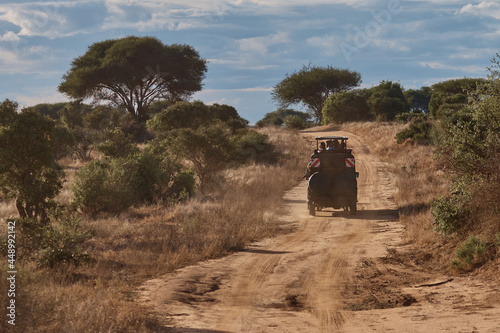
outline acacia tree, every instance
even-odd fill
[[[138,122],[143,123],[147,120],[148,106],[156,100],[179,100],[184,99],[201,90],[204,77],[207,70],[206,61],[200,57],[197,51],[190,46],[177,44],[165,45],[155,37],[139,37],[131,36],[114,40],[108,40],[92,44],[84,55],[73,60],[71,68],[63,77],[63,81],[59,86],[59,91],[74,99],[81,99],[92,98],[96,101],[107,101],[117,106],[124,107]]]
[[[280,104],[280,107],[285,108],[291,105],[303,103],[319,124],[322,120],[322,111],[324,103],[329,96],[335,93],[348,91],[357,86],[361,83],[361,76],[359,73],[345,69],[334,68],[330,66],[324,67],[318,67],[309,65],[304,67],[299,71],[287,76],[275,86],[272,95],[272,99],[276,102]]]

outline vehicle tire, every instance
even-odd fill
[[[315,207],[314,203],[309,201],[308,204],[309,215],[314,216],[315,216]]]
[[[316,172],[309,178],[308,187],[311,191],[311,192],[316,194],[317,195],[327,195],[330,189],[331,181],[330,176],[327,174],[323,172]]]
[[[357,204],[355,199],[353,200],[351,200],[349,204],[349,210],[351,215],[356,215],[357,211]]]

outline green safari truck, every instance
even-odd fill
[[[308,195],[307,193],[309,215],[315,216],[316,210],[321,210],[322,208],[331,207],[335,209],[344,209],[352,214],[356,214],[357,208],[357,179],[359,174],[356,170],[355,159],[351,150],[347,146],[348,137],[342,136],[326,136],[322,137],[316,137],[316,148],[311,156],[308,168]]]

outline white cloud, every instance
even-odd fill
[[[427,68],[436,69],[454,70],[459,71],[465,72],[473,74],[478,74],[483,73],[485,72],[485,68],[484,66],[472,65],[454,65],[442,64],[444,63],[438,61],[428,62],[421,61],[420,63],[419,61],[420,66]]]
[[[108,14],[103,25],[103,29],[136,29],[140,31],[162,30],[166,29],[171,31],[197,29],[216,26],[217,18],[221,17],[229,13],[233,7],[229,5],[220,5],[215,1],[211,2],[203,1],[191,1],[187,4],[186,1],[171,1],[167,2],[159,1],[136,1],[106,0],[106,6]]]
[[[20,39],[14,32],[10,31],[8,31],[2,36],[0,36],[0,41],[15,42],[19,41]]]
[[[351,6],[356,8],[365,6],[366,5],[370,6],[376,3],[383,3],[388,1],[380,0],[374,0],[370,1],[362,0],[307,0],[307,6],[333,5],[339,4]],[[259,5],[263,5],[273,7],[281,7],[300,6],[304,6],[305,1],[301,0],[252,0],[249,2]],[[236,1],[233,3],[239,3],[242,1]]]
[[[342,39],[337,36],[333,35],[329,35],[327,36],[317,36],[311,37],[307,39],[307,43],[312,46],[321,49],[323,54],[328,56],[332,56],[341,52],[339,46],[342,41]]]
[[[210,64],[227,65],[231,65],[233,66],[240,65],[243,63],[240,61],[225,59],[208,59],[208,63]]]
[[[184,30],[211,27],[224,24],[223,18],[232,14],[257,16],[268,15],[287,16],[286,9],[297,6],[305,7],[304,0],[214,0],[210,1],[202,0],[194,0],[187,2],[183,0],[171,0],[167,2],[158,0],[143,1],[135,0],[104,0],[109,14],[103,26],[106,29],[118,28],[116,29],[132,28],[144,31],[163,29],[174,30]],[[368,2],[364,0],[312,0],[307,3],[307,6],[335,5],[340,4],[354,7],[373,6],[378,3],[387,5],[387,1],[400,3],[400,0],[373,0]],[[308,24],[318,26],[319,21],[312,19],[307,22],[297,22],[297,24]],[[291,28],[296,28],[293,24]]]
[[[0,48],[0,72],[11,74],[16,73],[30,73],[33,68],[33,61],[30,61],[22,59],[14,52],[8,49]]]
[[[276,65],[259,65],[257,66],[250,66],[249,69],[252,70],[267,70],[273,68],[277,68],[280,66]]]
[[[57,92],[56,87],[46,87],[40,88],[32,91],[27,95],[19,95],[15,98],[19,103],[21,107],[26,107],[33,106],[38,104],[47,103],[57,103],[61,102],[68,101],[67,97]]]
[[[269,51],[269,47],[279,44],[285,44],[291,41],[287,32],[279,32],[277,33],[266,36],[258,37],[246,38],[238,40],[238,43],[240,51],[247,52],[255,54],[266,55]]]
[[[52,38],[72,36],[81,33],[86,33],[109,29],[136,29],[140,31],[166,30],[188,30],[225,25],[223,18],[232,14],[257,16],[264,14],[286,16],[285,9],[295,6],[305,6],[303,0],[194,0],[187,2],[183,0],[171,0],[167,1],[157,0],[142,1],[136,0],[102,0],[68,1],[57,0],[53,1],[23,2],[0,4],[0,20],[7,21],[21,28],[17,36],[41,36]],[[343,4],[354,7],[365,6],[372,6],[376,3],[396,2],[400,0],[374,0],[367,2],[363,0],[313,0],[308,2],[306,6],[313,6]],[[318,21],[312,19],[304,24],[318,25]]]
[[[55,76],[61,76],[61,72],[51,68],[51,64],[58,63],[57,52],[52,49],[52,48],[44,46],[19,46],[19,49],[14,42],[12,47],[4,47],[0,48],[0,73],[7,74],[27,74],[35,76],[39,78],[47,78]]]
[[[435,69],[449,69],[450,67],[450,66],[442,64],[442,63],[436,61],[432,62],[426,62],[422,61],[418,63],[423,67],[425,67]]]
[[[450,57],[452,59],[483,59],[485,55],[492,55],[496,53],[494,52],[498,52],[498,51],[492,48],[468,48],[461,46],[457,47],[457,48],[456,52],[451,54]]]
[[[252,65],[248,64],[244,59],[235,60],[223,59],[208,59],[209,66],[211,64],[215,64],[225,66],[230,66],[234,68],[244,69],[257,70],[266,70],[279,67],[280,66],[272,64]]]
[[[103,6],[103,0],[90,0],[86,1],[56,1],[13,3],[0,4],[0,21],[6,21],[17,26],[20,30],[17,36],[40,36],[52,39],[70,36],[80,33],[94,32],[99,29],[106,13]]]
[[[66,19],[62,16],[59,13],[60,8],[58,4],[43,4],[41,3],[37,5],[31,4],[14,4],[0,5],[0,13],[4,13],[0,16],[0,20],[7,21],[21,28],[20,29],[19,36],[48,36],[46,37],[65,35],[63,32],[66,24]]]
[[[281,7],[302,6],[306,5],[303,0],[219,0],[214,0],[210,1],[202,0],[191,0],[187,2],[184,0],[169,0],[167,4],[171,5],[203,9],[205,11],[224,13],[229,12],[236,8],[240,9],[242,8],[255,9],[259,6],[268,7]],[[373,5],[377,3],[387,3],[388,0],[373,0],[369,1],[363,0],[309,0],[306,6],[334,5],[340,4],[358,7],[365,5]],[[165,1],[159,0],[141,1],[143,0],[105,0],[107,4],[119,4],[153,6],[165,4]],[[390,0],[394,2],[399,0]]]
[[[380,48],[393,50],[398,51],[406,52],[410,51],[410,48],[401,41],[397,40],[372,39],[373,44],[374,43],[376,47]]]
[[[258,86],[258,87],[241,88],[227,89],[205,89],[201,92],[204,93],[225,92],[269,92],[274,90],[274,88],[272,87],[263,87]]]
[[[489,16],[494,18],[500,20],[500,3],[494,2],[482,2],[476,5],[469,4],[461,8],[460,13],[464,13],[482,16]]]

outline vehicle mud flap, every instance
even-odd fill
[[[309,179],[308,186],[311,191],[314,195],[327,195],[330,188],[331,182],[330,176],[327,174],[323,172],[315,172]]]
[[[351,215],[356,215],[357,211],[357,202],[356,198],[352,198],[349,203],[349,210]]]
[[[309,215],[314,216],[315,216],[315,204],[313,202],[309,201],[308,203],[308,207]]]

